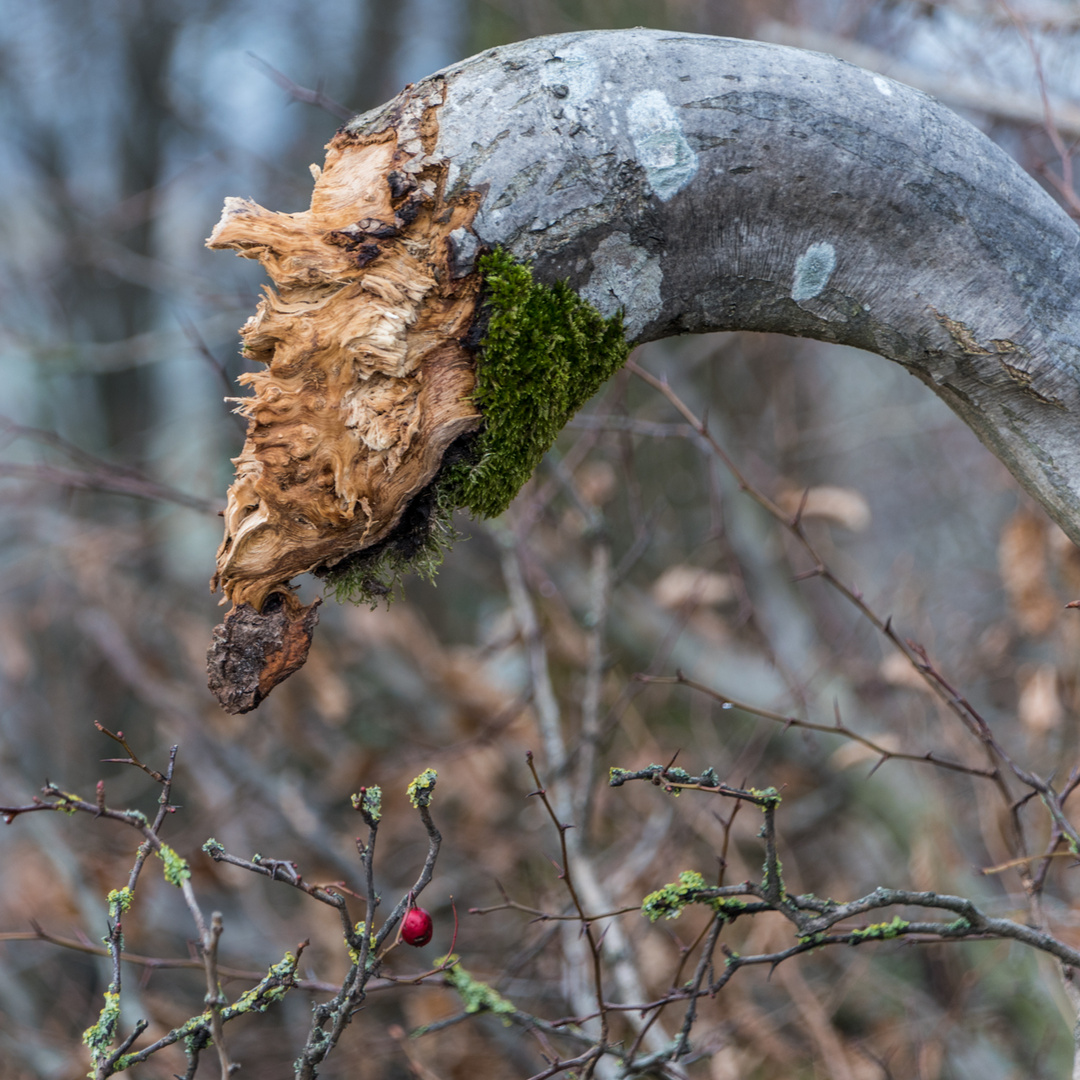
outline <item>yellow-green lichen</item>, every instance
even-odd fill
[[[346,945],[352,965],[360,965],[360,951],[352,945],[346,935]],[[369,967],[371,962],[371,950],[374,949],[377,939],[377,931],[373,926],[369,936]],[[354,935],[359,939],[362,946],[365,922],[357,922],[354,926],[353,931]]]
[[[407,794],[411,804],[415,808],[426,807],[430,805],[433,793],[437,780],[437,773],[435,769],[428,767],[408,785]]]
[[[769,787],[764,789],[752,788],[748,788],[748,793],[753,796],[759,801],[759,805],[763,811],[770,808],[775,808],[782,802],[782,798],[775,787]]]
[[[190,879],[191,875],[190,869],[186,861],[182,858],[168,845],[162,844],[156,853],[164,865],[163,869],[165,881],[180,888],[185,880]]]
[[[677,883],[668,884],[645,897],[642,904],[642,914],[655,923],[659,918],[674,919],[679,917],[685,907],[695,903],[704,903],[717,913],[732,917],[745,908],[745,902],[735,901],[738,910],[731,909],[729,901],[715,897],[713,888],[707,885],[702,875],[695,871],[685,871],[680,873]]]
[[[111,890],[107,897],[110,917],[114,920],[119,919],[121,915],[129,910],[133,899],[133,893],[130,887],[126,886],[119,890]]]
[[[85,802],[76,794],[61,791],[55,803],[53,804],[56,809],[70,816],[78,813],[78,806],[74,804]]]
[[[866,940],[883,940],[896,938],[909,926],[909,922],[900,918],[899,916],[895,916],[890,923],[877,923],[851,932],[851,936],[855,942]]]

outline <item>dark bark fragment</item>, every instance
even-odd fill
[[[223,623],[214,628],[212,643],[207,655],[208,685],[225,711],[234,714],[246,713],[257,707],[275,686],[301,667],[306,661],[318,615],[319,598],[306,608],[291,595],[276,593],[266,600],[262,614],[246,602],[230,610]]]

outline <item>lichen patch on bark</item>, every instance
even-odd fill
[[[444,200],[445,165],[429,157],[438,110],[431,103],[374,134],[339,133],[328,146],[327,161],[317,176],[310,209],[296,214],[275,213],[244,199],[229,199],[207,246],[230,249],[261,262],[273,283],[241,332],[245,355],[267,366],[240,378],[253,395],[238,400],[237,411],[249,419],[247,438],[236,464],[214,582],[235,605],[249,604],[258,612],[270,594],[285,591],[292,576],[327,568],[388,536],[412,497],[432,481],[451,442],[479,425],[480,416],[471,398],[475,380],[472,358],[461,342],[473,320],[479,287],[477,274],[452,275],[449,233],[467,229],[476,211],[477,196]]]

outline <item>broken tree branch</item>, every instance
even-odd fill
[[[618,317],[629,345],[688,332],[765,330],[854,346],[896,360],[946,401],[1076,542],[1080,542],[1080,228],[1011,158],[970,125],[920,91],[822,55],[762,43],[642,30],[566,34],[493,49],[410,86],[390,104],[352,120],[334,137],[308,212],[289,216],[231,199],[210,243],[262,261],[277,286],[244,329],[247,353],[268,366],[245,380],[256,390],[240,407],[251,422],[229,501],[217,579],[233,602],[255,610],[303,571],[334,574],[351,566],[370,587],[368,557],[434,562],[428,534],[457,505],[502,505],[475,492],[483,461],[537,425],[539,397],[518,415],[474,395],[497,334],[540,343],[519,365],[499,369],[500,386],[562,392],[571,414],[608,371],[598,358]],[[505,262],[486,279],[479,255],[497,249],[554,291],[536,301],[516,298]],[[568,367],[555,368],[555,353],[569,339],[576,344]],[[472,479],[472,501],[459,499],[463,469]],[[587,304],[593,316],[570,314],[570,299]]]

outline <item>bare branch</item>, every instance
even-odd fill
[[[267,62],[249,50],[247,55],[253,64],[277,85],[288,93],[293,100],[318,107],[343,121],[351,119],[354,113],[322,92],[321,87],[314,90],[305,88],[294,82]]]

